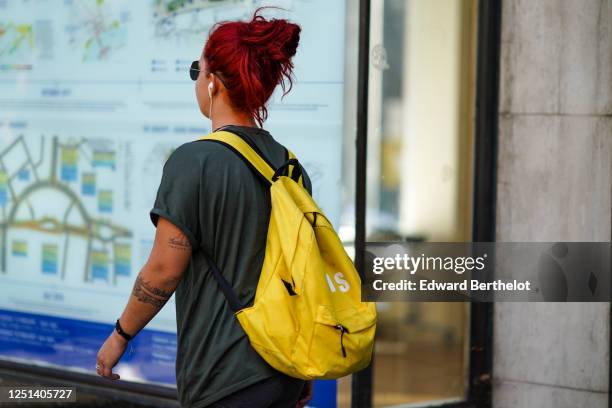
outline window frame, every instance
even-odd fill
[[[497,167],[499,84],[501,37],[501,18],[502,0],[478,0],[477,23],[477,49],[474,132],[474,178],[472,240],[476,242],[495,242],[495,222]],[[363,278],[366,229],[366,189],[369,61],[370,41],[370,0],[360,0],[359,6],[357,122],[356,147],[355,242],[355,263]],[[465,401],[442,404],[433,402],[422,407],[467,408],[490,408],[492,404],[492,383],[493,303],[470,303],[470,335],[469,368]],[[371,364],[367,368],[352,375],[351,404],[353,408],[372,407],[372,391],[373,373]]]

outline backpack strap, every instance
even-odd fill
[[[261,156],[241,137],[231,132],[225,131],[218,131],[205,136],[200,139],[201,140],[215,141],[224,145],[235,152],[240,157],[244,159],[247,164],[269,184],[272,183],[275,170],[268,161]]]
[[[288,173],[291,178],[300,185],[303,186],[303,181],[301,165],[299,163],[295,155],[291,151],[287,149],[288,157],[288,162],[291,163],[294,159],[296,164],[289,164]]]
[[[257,175],[268,184],[272,184],[278,175],[277,173],[287,166],[289,175],[302,186],[302,174],[300,166],[295,155],[287,149],[287,153],[288,161],[276,171],[271,163],[251,145],[238,135],[228,131],[217,131],[200,138],[200,140],[216,142],[224,145],[237,154],[254,172]],[[211,269],[213,275],[225,297],[232,311],[236,313],[244,307],[228,281],[222,274],[212,258],[201,248],[205,258]]]
[[[233,151],[267,184],[271,184],[275,171],[271,165],[261,156],[246,142],[239,136],[231,132],[225,131],[217,131],[201,138],[199,140],[216,142],[221,144]],[[221,272],[211,257],[202,248],[202,252],[207,262],[211,269],[213,276],[217,282],[227,301],[231,310],[235,313],[243,308],[238,297],[230,284]]]
[[[243,307],[238,297],[234,291],[232,287],[222,274],[210,256],[205,252],[202,246],[202,252],[208,263],[212,271],[213,275],[225,297],[233,313],[240,311]]]
[[[287,149],[287,155],[288,159],[286,163],[278,169],[275,169],[274,165],[255,147],[250,144],[240,136],[230,131],[217,131],[200,138],[200,140],[216,142],[224,145],[235,152],[265,183],[270,184],[274,182],[277,176],[283,173],[285,167],[287,168],[288,175],[299,184],[303,187],[303,181],[301,168],[294,154]]]

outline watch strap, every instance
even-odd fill
[[[120,323],[119,319],[118,318],[115,325],[115,329],[119,335],[120,335],[127,341],[128,341],[132,340],[134,336],[132,336],[125,332],[121,326]]]

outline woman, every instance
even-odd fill
[[[157,229],[153,248],[147,262],[140,272],[127,305],[114,330],[98,353],[97,370],[100,375],[114,380],[120,377],[111,371],[125,350],[128,341],[150,321],[175,291],[178,343],[176,365],[177,385],[180,403],[186,407],[304,407],[312,395],[312,384],[286,376],[270,367],[253,349],[213,277],[203,254],[212,257],[245,305],[252,304],[264,255],[270,207],[269,190],[236,154],[225,146],[203,141],[195,141],[179,146],[166,163],[151,218]],[[257,10],[250,22],[224,22],[213,27],[200,59],[193,64],[190,73],[196,84],[196,96],[201,112],[212,121],[212,129],[234,132],[253,145],[277,167],[286,161],[286,151],[262,126],[267,116],[266,104],[279,82],[285,94],[292,88],[292,60],[299,42],[300,26],[281,19],[264,19]],[[311,191],[310,181],[304,172],[304,186]]]

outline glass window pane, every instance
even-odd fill
[[[467,241],[471,240],[472,154],[472,140],[474,41],[476,0],[372,0],[371,5],[369,101],[368,114],[367,241]],[[463,399],[466,392],[469,336],[469,303],[379,303],[379,325],[375,355],[373,392],[375,406],[388,406],[402,404]]]

